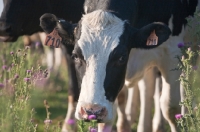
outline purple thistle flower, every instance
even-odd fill
[[[88,118],[88,120],[91,120],[96,119],[96,115],[89,115]]]
[[[6,70],[7,68],[6,64],[5,66],[4,64],[2,67],[3,70]]]
[[[197,70],[198,68],[198,66],[193,66],[192,68],[193,70]]]
[[[15,79],[19,78],[19,75],[17,74],[16,73],[14,77]]]
[[[12,51],[9,53],[12,55],[15,53]]]
[[[74,125],[75,124],[75,120],[73,119],[69,119],[66,123],[70,125]]]
[[[16,65],[13,63],[10,65],[13,67]]]
[[[184,47],[184,43],[180,43],[176,46],[178,46],[178,48],[180,48]]]
[[[2,83],[0,83],[0,88],[3,88],[4,86],[4,84]]]
[[[53,120],[47,119],[43,122],[46,124],[49,124],[53,122],[51,121]]]
[[[27,73],[30,73],[31,71],[32,70],[27,70]]]
[[[24,78],[25,83],[26,82],[30,81],[30,78]]]
[[[182,118],[184,116],[181,114],[176,114],[175,117],[177,120]]]
[[[198,66],[193,66],[192,68],[195,72],[198,68]]]
[[[37,47],[38,47],[42,44],[40,42],[36,42],[35,45]]]
[[[90,128],[90,132],[96,132],[99,131],[95,128]]]
[[[112,131],[112,127],[110,126],[105,126],[103,130],[103,132],[111,132]]]

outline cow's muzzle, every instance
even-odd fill
[[[12,31],[11,30],[11,24],[8,23],[3,21],[0,21],[0,42],[13,42],[17,40],[18,36],[14,36]]]
[[[103,121],[106,117],[108,112],[107,111],[105,107],[95,104],[85,104],[83,103],[80,108],[79,111],[79,117],[80,115],[82,119],[86,121],[89,121],[93,119],[97,120],[100,124],[101,121],[102,123]]]

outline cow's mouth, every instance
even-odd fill
[[[0,42],[12,42],[16,41],[18,37],[16,36],[10,35],[13,34],[11,30],[11,24],[8,23],[3,21],[0,21]]]
[[[95,117],[94,121],[95,120],[96,120],[98,124],[99,123],[103,123],[104,118],[107,116],[107,112],[104,106],[103,108],[102,108],[97,111],[95,111],[92,109],[88,109],[81,107],[81,113],[80,114],[82,115],[82,119],[86,122],[87,122],[91,121],[90,116],[94,115]]]
[[[102,119],[96,119],[97,123],[104,123]],[[92,120],[87,119],[83,119],[84,122],[90,122]]]
[[[0,21],[0,35],[3,36],[8,35],[9,37],[9,32],[11,32],[11,24],[8,23],[3,21]]]

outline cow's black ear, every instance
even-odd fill
[[[72,24],[68,22],[63,19],[61,19],[57,18],[54,14],[46,13],[40,17],[40,25],[43,30],[48,34],[51,34],[55,29],[57,33],[58,31],[58,35],[62,38],[62,43],[65,45],[70,45],[74,44],[74,31],[77,24]]]
[[[49,34],[53,31],[57,24],[58,19],[57,18],[55,15],[48,13],[43,14],[40,18],[40,27],[48,34]]]
[[[132,48],[136,48],[149,49],[154,48],[158,46],[164,42],[168,39],[171,33],[171,32],[168,26],[162,23],[158,22],[154,22],[154,23],[148,25],[136,31],[132,31],[135,33],[133,33],[131,38],[132,40],[131,46]]]

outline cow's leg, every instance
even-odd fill
[[[116,111],[117,113],[116,109],[118,106],[117,101],[115,101],[114,105],[113,114],[113,118],[112,122],[102,123],[98,123],[98,132],[112,132],[112,127],[113,129],[114,122],[116,118]]]
[[[128,94],[126,108],[125,110],[127,118],[130,124],[136,123],[137,119],[138,121],[139,111],[140,99],[139,94],[139,90],[138,85],[133,86],[135,87],[129,88],[128,89]]]
[[[62,60],[62,50],[60,48],[56,48],[55,50],[54,48],[54,61],[55,59],[54,64],[54,70],[56,77],[58,74],[58,73]]]
[[[30,46],[31,44],[30,36],[28,35],[24,35],[22,38],[24,46]]]
[[[46,34],[47,33],[41,32],[39,33],[40,39],[41,41],[44,46],[44,50],[46,57],[44,61],[44,62],[47,66],[49,73],[48,77],[49,77],[51,72],[52,72],[54,63],[54,49],[49,47],[45,45],[43,44],[45,44]]]
[[[105,123],[99,123],[98,126],[98,132],[112,132],[112,127],[113,125],[114,119],[113,122]]]
[[[177,132],[177,127],[175,119],[175,114],[177,114],[181,112],[181,109],[179,105],[180,97],[180,82],[178,80],[180,73],[180,71],[170,71],[172,68],[169,66],[168,65],[166,72],[161,72],[162,76],[162,94],[160,99],[161,109],[164,117],[168,122],[170,126],[171,130],[171,132]]]
[[[75,66],[73,60],[72,61],[71,56],[68,52],[64,51],[65,56],[67,64],[68,70],[68,83],[69,81],[68,86],[68,109],[66,117],[64,123],[63,122],[62,132],[69,132],[69,130],[73,132],[74,132],[78,131],[76,129],[76,124],[74,124],[70,123],[70,120],[74,120],[75,122],[75,110],[79,95],[79,92],[78,83],[75,70]]]
[[[74,114],[75,116],[75,110],[77,102],[75,102],[73,96],[68,96],[68,107],[67,112],[62,128],[62,132],[76,132],[77,130],[76,125],[75,118]]]
[[[126,116],[125,111],[126,104],[128,92],[127,88],[124,86],[122,90],[120,92],[117,98],[117,103],[118,105],[117,110],[117,114],[118,118],[116,126],[117,126],[117,131],[120,132],[131,132],[131,128]]]
[[[155,70],[154,68],[150,68],[145,74],[143,78],[143,79],[138,82],[140,93],[140,103],[141,101],[140,114],[139,121],[137,131],[140,132],[148,132],[152,131],[152,115],[153,97],[155,89]]]
[[[160,73],[158,76],[157,74],[155,87],[154,100],[154,104],[155,110],[153,120],[153,132],[165,132],[164,127],[164,118],[161,111],[160,104],[160,99],[162,87],[162,81]]]
[[[46,60],[45,61],[47,62],[45,62],[47,66],[49,73],[48,77],[49,77],[52,71],[54,63],[54,58],[53,60],[54,56],[53,58],[54,54],[54,49],[49,47],[45,47],[44,50],[44,51],[46,55]]]

